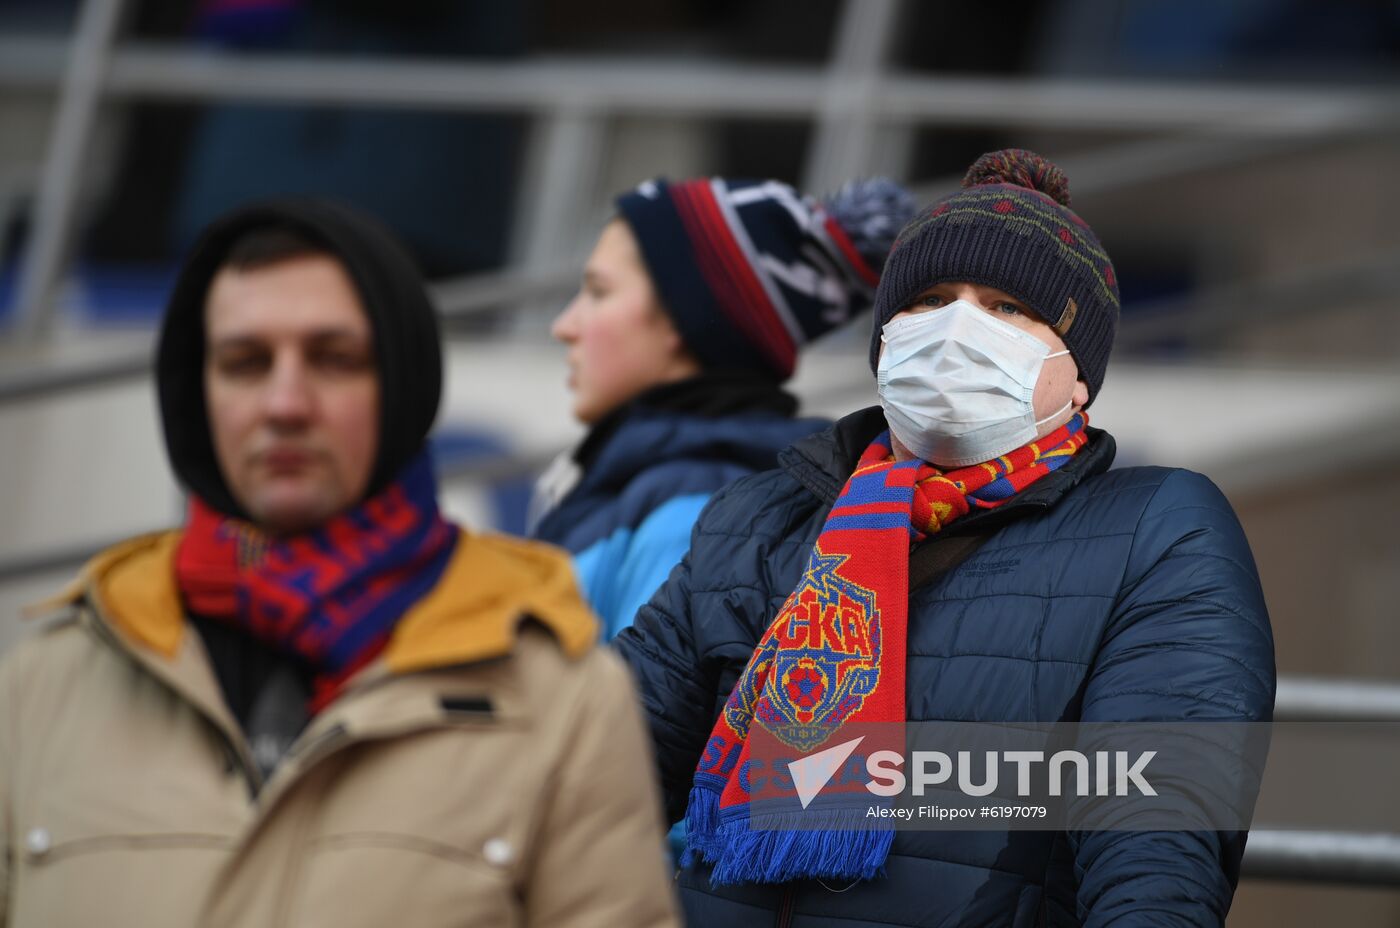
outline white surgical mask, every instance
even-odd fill
[[[1037,437],[1040,426],[1055,419],[1072,406],[1072,400],[1049,416],[1036,421],[1033,404],[1034,389],[1045,361],[1070,352],[1047,353],[1047,347],[1037,337],[991,317],[985,310],[967,301],[959,300],[943,307],[888,322],[882,329],[883,350],[877,369],[878,392],[892,434],[918,458],[943,467],[960,467],[987,461],[1021,447]]]

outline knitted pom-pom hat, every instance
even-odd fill
[[[943,282],[968,282],[997,288],[1023,302],[1062,337],[1094,401],[1102,382],[1119,317],[1120,299],[1113,264],[1089,226],[1069,208],[1068,180],[1057,166],[1036,153],[1020,149],[1006,149],[982,155],[967,172],[960,191],[940,199],[921,212],[899,233],[885,267],[875,300],[875,322],[870,353],[871,371],[877,368],[883,325],[930,287]]]
[[[632,229],[653,284],[685,344],[707,370],[749,371],[781,381],[793,374],[799,348],[871,306],[880,271],[896,232],[914,215],[916,204],[911,194],[894,182],[880,178],[850,183],[833,196],[819,202],[778,181],[728,179],[717,177],[671,183],[661,179],[650,180],[616,199],[619,212]]]

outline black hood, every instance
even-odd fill
[[[209,286],[233,243],[248,231],[269,226],[290,227],[340,260],[354,282],[372,326],[380,385],[379,446],[366,497],[381,491],[421,449],[438,411],[442,379],[442,357],[438,322],[422,277],[411,258],[379,222],[341,205],[314,199],[277,199],[255,203],[224,215],[205,230],[180,271],[165,313],[156,358],[156,382],[166,445],[174,473],[186,488],[216,510],[239,517],[246,517],[228,489],[218,466],[209,428],[204,390],[205,300]]]

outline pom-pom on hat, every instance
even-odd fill
[[[877,368],[883,326],[927,289],[941,282],[963,281],[997,288],[1024,302],[1062,337],[1089,389],[1091,404],[1101,385],[1119,318],[1120,296],[1111,260],[1086,222],[1070,209],[1068,179],[1056,165],[1036,153],[1020,149],[1007,149],[983,154],[966,173],[961,190],[934,202],[900,231],[885,267],[875,302],[875,321],[870,354],[871,371]]]
[[[685,344],[707,370],[748,370],[780,381],[792,376],[799,348],[871,306],[882,265],[897,231],[914,215],[916,204],[909,191],[883,178],[849,183],[833,196],[819,202],[778,181],[730,179],[715,177],[671,183],[663,179],[650,180],[616,199],[619,213],[632,229],[652,282]]]

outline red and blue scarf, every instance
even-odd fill
[[[766,815],[755,812],[755,800],[764,801],[755,771],[766,763],[751,756],[757,720],[765,747],[777,743],[780,756],[793,759],[838,742],[842,726],[873,722],[880,731],[900,731],[905,719],[905,652],[907,631],[909,548],[974,509],[997,508],[1042,476],[1064,465],[1086,441],[1084,414],[1077,414],[1064,426],[1043,438],[989,462],[944,472],[922,461],[895,462],[887,432],[868,446],[827,517],[801,579],[763,635],[713,729],[697,768],[687,810],[687,864],[696,857],[714,866],[713,883],[776,883],[805,878],[869,879],[881,874],[893,840],[893,830],[864,825],[870,797],[862,788],[801,810]],[[853,805],[848,799],[857,792],[866,801]],[[902,734],[898,744],[878,745],[903,750]],[[862,750],[877,748],[868,737]]]
[[[312,532],[286,537],[269,537],[246,522],[216,512],[197,498],[191,497],[189,518],[175,556],[177,581],[185,606],[195,613],[229,623],[285,653],[302,660],[317,673],[311,709],[315,712],[333,700],[345,681],[380,653],[402,615],[437,583],[456,545],[457,529],[439,514],[435,481],[427,452],[418,455],[395,482],[354,508],[336,516]]]

